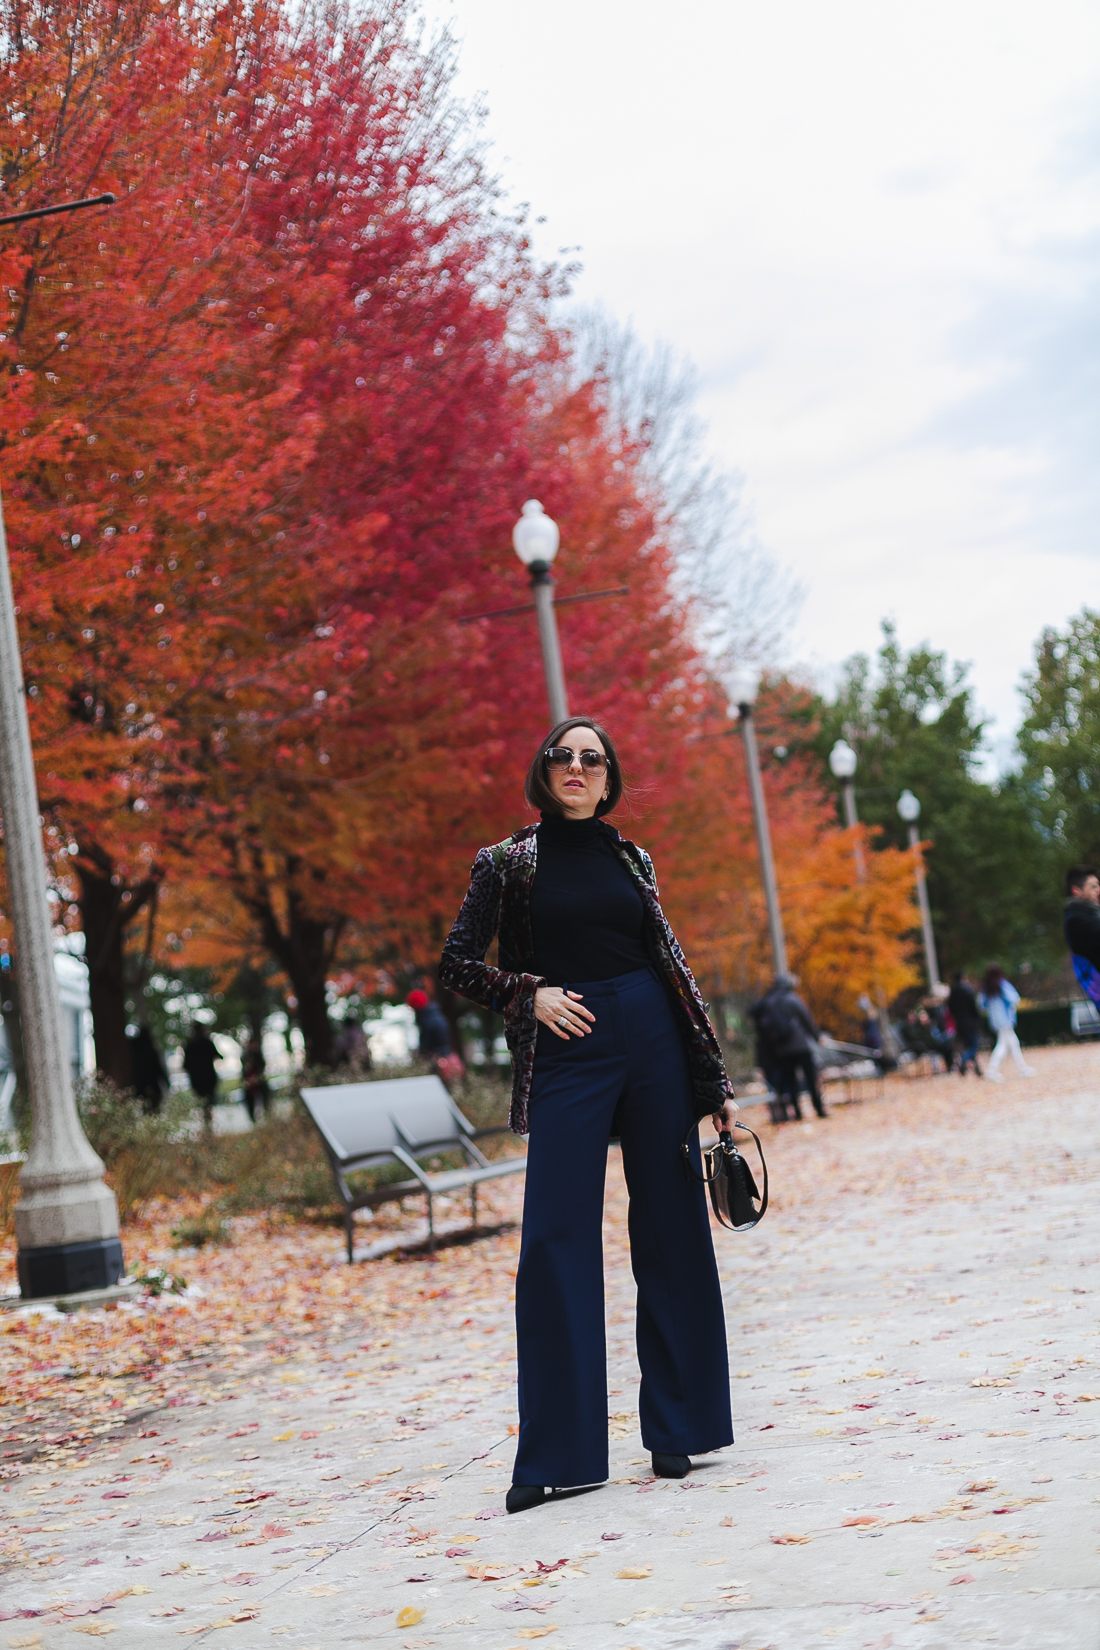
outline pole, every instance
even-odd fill
[[[761,772],[751,704],[746,702],[739,705],[739,719],[745,752],[757,845],[766,902],[775,976],[788,973],[787,957]]]
[[[900,1051],[888,1018],[888,1007],[883,989],[876,981],[873,988],[880,1026],[883,1053],[895,1058]],[[853,777],[847,777],[842,780],[842,786],[846,823],[850,830],[859,824],[857,813]],[[867,879],[867,869],[861,844],[856,837],[854,852],[857,876],[860,883],[865,883]]]
[[[930,989],[934,989],[941,984],[923,862],[919,850],[919,833],[916,823],[908,823],[909,844],[914,856],[918,899],[922,928],[923,946]]]
[[[567,719],[568,713],[565,682],[554,605],[554,583],[547,563],[535,562],[530,565],[531,584],[538,625],[551,722],[553,726]]]
[[[102,1288],[116,1284],[123,1268],[116,1199],[102,1179],[103,1164],[85,1137],[76,1111],[56,977],[39,807],[2,510],[0,502],[0,805],[15,944],[22,1032],[32,1119],[31,1149],[20,1176],[21,1196],[15,1212],[20,1292],[25,1298]]]
[[[858,817],[856,808],[854,782],[852,778],[845,778],[842,782],[842,793],[847,827],[854,830],[858,823]],[[854,838],[854,855],[859,881],[865,880],[866,869],[862,846],[858,838]]]

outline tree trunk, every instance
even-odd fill
[[[97,1070],[120,1087],[129,1088],[132,1080],[130,1050],[126,1035],[127,1016],[126,1001],[125,936],[127,926],[157,893],[159,875],[130,886],[114,873],[114,861],[96,844],[81,844],[76,866],[81,881],[78,902],[85,939],[85,958],[89,971],[89,987]]]
[[[327,980],[346,919],[331,912],[319,917],[306,908],[298,885],[303,871],[299,859],[287,860],[286,927],[279,922],[266,882],[247,891],[239,889],[242,898],[259,920],[264,942],[291,982],[296,1001],[295,1014],[304,1039],[307,1066],[333,1064],[332,1031],[327,1002]]]

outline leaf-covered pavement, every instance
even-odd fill
[[[179,1257],[166,1241],[179,1207],[125,1234],[130,1268],[162,1263],[188,1277],[188,1293],[113,1312],[10,1314],[1,1319],[3,1503],[0,1645],[62,1647],[78,1632],[133,1647],[181,1641],[312,1647],[379,1643],[456,1650],[511,1650],[546,1637],[562,1650],[857,1647],[938,1650],[974,1640],[1036,1650],[1078,1650],[1097,1641],[1100,1379],[1095,1278],[1100,1249],[1100,1050],[1039,1050],[1037,1078],[993,1087],[955,1079],[891,1083],[887,1098],[840,1109],[827,1123],[767,1131],[775,1204],[758,1233],[716,1237],[726,1290],[737,1443],[678,1484],[653,1479],[637,1433],[632,1301],[619,1166],[611,1160],[607,1228],[612,1484],[511,1519],[502,1514],[515,1426],[511,1306],[521,1185],[494,1185],[484,1218],[505,1230],[428,1256],[393,1254],[348,1269],[333,1229],[237,1220],[229,1247]],[[367,1235],[375,1242],[418,1226],[414,1209],[386,1211]]]

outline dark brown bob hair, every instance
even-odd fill
[[[607,777],[608,798],[597,805],[595,812],[598,818],[610,812],[620,803],[625,791],[618,756],[611,736],[598,720],[584,716],[573,716],[557,724],[541,742],[530,764],[524,784],[524,797],[529,805],[546,813],[560,815],[562,810],[548,782],[545,760],[546,750],[560,743],[571,730],[582,726],[590,728],[601,740],[607,759]]]

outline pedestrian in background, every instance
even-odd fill
[[[815,1112],[821,1119],[827,1115],[819,1088],[815,1051],[820,1032],[808,1008],[796,991],[797,975],[779,974],[769,990],[750,1010],[760,1034],[774,1055],[781,1099],[788,1110],[783,1115],[801,1119],[800,1095],[803,1089],[809,1094]]]
[[[260,1036],[254,1031],[250,1036],[242,1055],[242,1075],[245,1103],[251,1122],[255,1125],[260,1108],[267,1116],[270,1106],[270,1086],[266,1078],[266,1064]]]
[[[762,998],[750,1006],[748,1013],[755,1025],[755,1062],[772,1096],[768,1103],[770,1120],[776,1124],[784,1122],[795,1113],[789,1112],[789,1103],[783,1091],[783,1077],[779,1055],[760,1023],[759,1015],[764,999]]]
[[[985,1074],[986,1080],[998,1082],[1003,1081],[999,1068],[1007,1053],[1011,1053],[1021,1075],[1032,1076],[1034,1072],[1025,1061],[1015,1029],[1019,994],[997,965],[987,968],[978,1002],[985,1012],[991,1029],[996,1034],[996,1042]]]
[[[150,1113],[159,1112],[165,1094],[169,1088],[169,1077],[161,1054],[147,1025],[142,1025],[128,1038],[131,1066],[131,1083],[134,1093],[143,1103],[144,1109]]]
[[[954,1044],[955,1030],[953,1017],[950,1013],[950,991],[947,985],[941,982],[935,985],[925,1003],[928,1021],[928,1032],[936,1053],[943,1059],[947,1074],[952,1071],[954,1064]]]
[[[466,1068],[460,1056],[452,1051],[450,1026],[441,1008],[429,995],[426,989],[416,988],[406,996],[406,1004],[413,1009],[418,1029],[419,1052],[446,1084],[458,1083],[464,1076]]]
[[[978,1051],[981,1033],[981,1015],[975,990],[965,974],[959,970],[953,977],[948,997],[948,1009],[955,1026],[955,1045],[959,1075],[965,1075],[968,1064],[976,1076],[981,1077],[982,1073],[978,1061]]]
[[[882,1036],[881,1027],[877,1013],[869,996],[863,993],[857,1001],[861,1016],[861,1042],[863,1047],[872,1051],[879,1056],[882,1052]]]
[[[216,1066],[218,1059],[217,1050],[206,1026],[201,1022],[197,1022],[184,1048],[183,1066],[193,1092],[201,1102],[205,1129],[210,1130],[212,1126],[212,1114],[218,1081]]]
[[[1100,1008],[1100,874],[1093,865],[1075,865],[1067,872],[1065,882],[1067,898],[1064,909],[1064,931],[1076,977],[1086,997]]]

